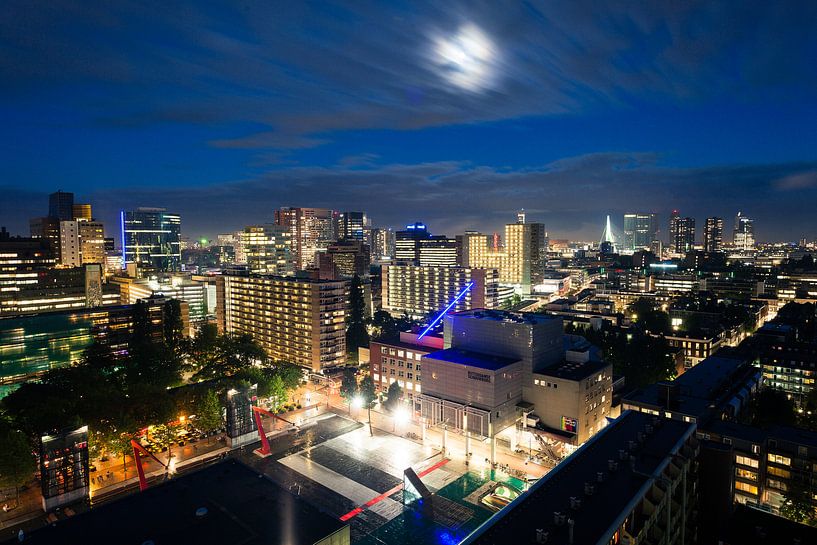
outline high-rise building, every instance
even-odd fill
[[[124,266],[130,263],[135,263],[140,266],[153,268],[161,272],[181,270],[181,241],[180,228],[181,220],[179,214],[169,213],[163,208],[146,208],[140,207],[133,211],[120,211],[122,242],[122,247]]]
[[[480,308],[491,309],[499,307],[499,272],[495,269],[473,269],[462,267],[444,267],[397,265],[383,265],[381,275],[383,309],[396,315],[407,314],[413,318],[422,319],[447,307],[467,285],[473,282],[473,287],[465,293],[451,310],[452,312]]]
[[[624,215],[624,250],[631,250],[648,249],[653,241],[657,240],[658,232],[658,221],[657,214],[653,213],[629,213]]]
[[[703,236],[704,252],[719,252],[722,248],[723,224],[723,219],[719,217],[707,217],[705,223]]]
[[[287,228],[290,232],[291,246],[295,261],[296,269],[301,270],[314,267],[316,263],[316,253],[327,248],[329,244],[337,240],[335,212],[329,209],[293,207],[286,207],[275,211],[275,224]]]
[[[746,251],[750,251],[754,249],[755,245],[755,239],[753,223],[753,219],[744,215],[738,211],[735,221],[733,238],[733,242],[736,249]]]
[[[395,251],[395,262],[410,265],[440,267],[457,265],[457,241],[444,235],[431,235],[425,224],[418,222],[411,225],[407,225],[405,230],[396,232]]]
[[[30,235],[32,238],[43,239],[47,244],[50,252],[58,263],[61,257],[60,236],[60,220],[56,218],[46,216],[44,217],[30,218]]]
[[[230,272],[217,278],[217,319],[221,331],[236,334],[247,334],[254,338],[272,359],[288,361],[317,372],[323,369],[346,364],[345,324],[347,303],[346,292],[347,281],[335,281]]]
[[[362,212],[341,212],[338,216],[338,228],[337,226],[338,239],[348,240],[349,239],[364,241],[364,233],[367,222],[366,214]]]
[[[100,222],[82,219],[84,220],[68,220],[60,222],[60,264],[67,266],[78,266],[88,263],[104,263],[106,255],[104,231],[104,225]]]
[[[393,259],[395,255],[395,234],[393,230],[389,228],[374,228],[370,230],[371,236],[371,240],[370,244],[372,257],[373,261],[379,262],[385,259],[388,260]]]
[[[347,279],[357,275],[362,278],[370,275],[371,256],[368,244],[356,239],[343,239],[329,245],[326,251],[318,253],[318,267],[320,271],[320,278],[327,279]]]
[[[74,213],[73,209],[74,205],[74,194],[70,192],[58,191],[49,195],[49,210],[48,217],[55,218],[61,221],[74,219]]]
[[[289,229],[278,225],[265,224],[246,227],[239,235],[242,258],[242,263],[246,263],[250,271],[255,273],[285,275],[294,273],[295,267],[294,257],[291,250],[291,233]]]
[[[673,210],[669,220],[670,250],[678,254],[684,254],[694,248],[695,234],[695,222],[694,218],[688,217],[681,217],[678,210]]]
[[[93,217],[92,212],[92,208],[90,204],[80,204],[76,203],[78,204],[73,204],[72,211],[74,220],[86,220],[90,221]]]
[[[166,275],[149,278],[135,278],[127,276],[116,276],[111,279],[111,283],[119,285],[121,304],[134,304],[141,300],[146,300],[152,297],[157,296],[178,300],[186,303],[184,311],[187,315],[187,323],[199,323],[206,320],[208,312],[207,289],[205,283],[193,281],[189,276],[178,274],[176,275]],[[189,331],[185,330],[182,334],[189,335]]]
[[[479,233],[466,233],[462,240],[462,250],[464,265],[473,268],[499,269],[500,283],[516,286],[523,293],[530,293],[532,285],[539,283],[543,277],[543,265],[547,250],[544,223],[513,223],[505,225],[505,242],[503,247],[493,243],[493,239],[487,235]]]

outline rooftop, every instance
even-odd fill
[[[560,318],[543,314],[535,313],[514,312],[499,310],[474,309],[472,310],[464,311],[451,314],[448,316],[459,319],[462,318],[488,320],[509,323],[527,323],[534,324],[551,322],[555,320],[560,320]]]
[[[426,354],[425,358],[433,359],[446,362],[464,365],[495,371],[519,361],[517,358],[512,358],[489,355],[459,348],[450,348]]]
[[[529,490],[471,534],[463,543],[481,545],[534,542],[537,528],[550,532],[549,543],[568,543],[568,524],[555,525],[554,512],[562,513],[574,520],[574,544],[596,543],[610,534],[613,527],[619,524],[632,502],[640,498],[642,488],[656,475],[662,471],[664,462],[695,429],[694,424],[661,419],[637,412],[626,412],[529,489]],[[619,450],[629,451],[630,441],[638,441],[638,432],[644,432],[648,424],[653,427],[643,444],[631,453],[635,458],[634,471],[628,462],[619,461]],[[592,482],[596,488],[591,496],[583,492],[586,482]],[[570,497],[581,498],[581,505],[576,509],[571,508]],[[619,462],[615,471],[609,471],[608,460]],[[597,482],[598,471],[603,473],[604,482]]]
[[[534,373],[547,376],[577,381],[581,380],[598,372],[610,365],[604,361],[594,360],[583,362],[577,362],[565,361],[554,364],[544,369],[535,371]]]
[[[285,543],[295,545],[310,545],[342,529],[345,524],[311,506],[256,472],[233,459],[155,486],[141,493],[129,496],[36,531],[26,537],[26,543],[55,545],[99,542],[129,544],[195,543],[201,545],[232,543],[251,545],[270,543]],[[202,517],[196,513],[202,508],[207,510]]]

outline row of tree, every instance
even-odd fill
[[[24,483],[33,473],[33,452],[36,448],[36,439],[45,432],[83,425],[89,425],[89,442],[93,455],[123,456],[130,451],[130,439],[140,430],[152,425],[162,425],[179,420],[180,415],[196,415],[196,427],[203,431],[217,430],[223,426],[221,400],[226,389],[247,384],[257,384],[259,395],[271,398],[276,409],[286,402],[289,392],[300,384],[302,374],[298,367],[289,363],[270,361],[261,347],[248,336],[219,335],[214,325],[204,325],[192,340],[182,337],[181,314],[177,301],[171,300],[166,303],[162,330],[158,332],[151,322],[147,305],[135,304],[133,330],[126,350],[113,349],[102,337],[88,348],[79,362],[69,367],[50,370],[34,382],[26,383],[3,399],[0,407],[0,484]],[[165,443],[173,443],[169,434]],[[22,438],[26,448],[19,448]]]

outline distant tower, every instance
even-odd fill
[[[609,214],[608,216],[607,214],[606,219],[605,227],[600,240],[599,244],[600,248],[604,243],[609,243],[609,247],[614,250],[617,246],[617,241],[612,229],[611,223]]]
[[[524,209],[522,209],[518,212],[517,217],[517,223],[521,224],[525,224],[526,222],[526,214]]]

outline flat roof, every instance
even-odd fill
[[[534,371],[535,374],[558,378],[562,378],[570,380],[581,380],[602,370],[610,364],[606,362],[597,360],[590,360],[585,362],[579,362],[563,361],[552,365],[543,369]]]
[[[490,355],[454,347],[447,349],[441,350],[427,354],[424,358],[432,359],[494,371],[520,361],[518,358],[512,358]]]
[[[502,310],[484,309],[474,309],[450,314],[449,317],[456,318],[477,319],[501,322],[522,324],[527,323],[531,324],[552,322],[552,321],[561,319],[554,316],[537,313],[523,312],[514,312]]]
[[[640,498],[640,490],[651,480],[650,476],[661,471],[663,463],[695,429],[694,424],[664,419],[628,410],[572,455],[537,482],[509,506],[487,521],[466,539],[462,544],[497,545],[534,542],[537,528],[549,532],[549,543],[568,543],[568,524],[556,525],[553,512],[559,512],[574,520],[574,543],[581,544],[597,543],[622,518],[633,503]],[[653,425],[653,430],[635,452],[629,452],[629,441],[637,441],[639,432],[644,432],[647,424]],[[629,461],[619,460],[619,449],[635,456],[634,472]],[[589,496],[584,493],[584,486],[588,481],[595,486],[594,493]],[[570,497],[582,499],[578,510],[570,507]],[[619,463],[616,471],[609,471],[607,462],[612,459]],[[603,473],[604,482],[597,482],[597,472]]]
[[[285,543],[295,545],[310,545],[342,529],[346,524],[322,512],[293,495],[269,479],[235,460],[228,460],[150,488],[33,532],[26,536],[26,543],[54,545],[88,543],[115,543],[140,545],[149,541],[158,545],[169,543],[193,543],[202,545],[232,543],[255,545],[271,543]],[[201,508],[208,510],[204,516],[197,516],[196,511]]]

